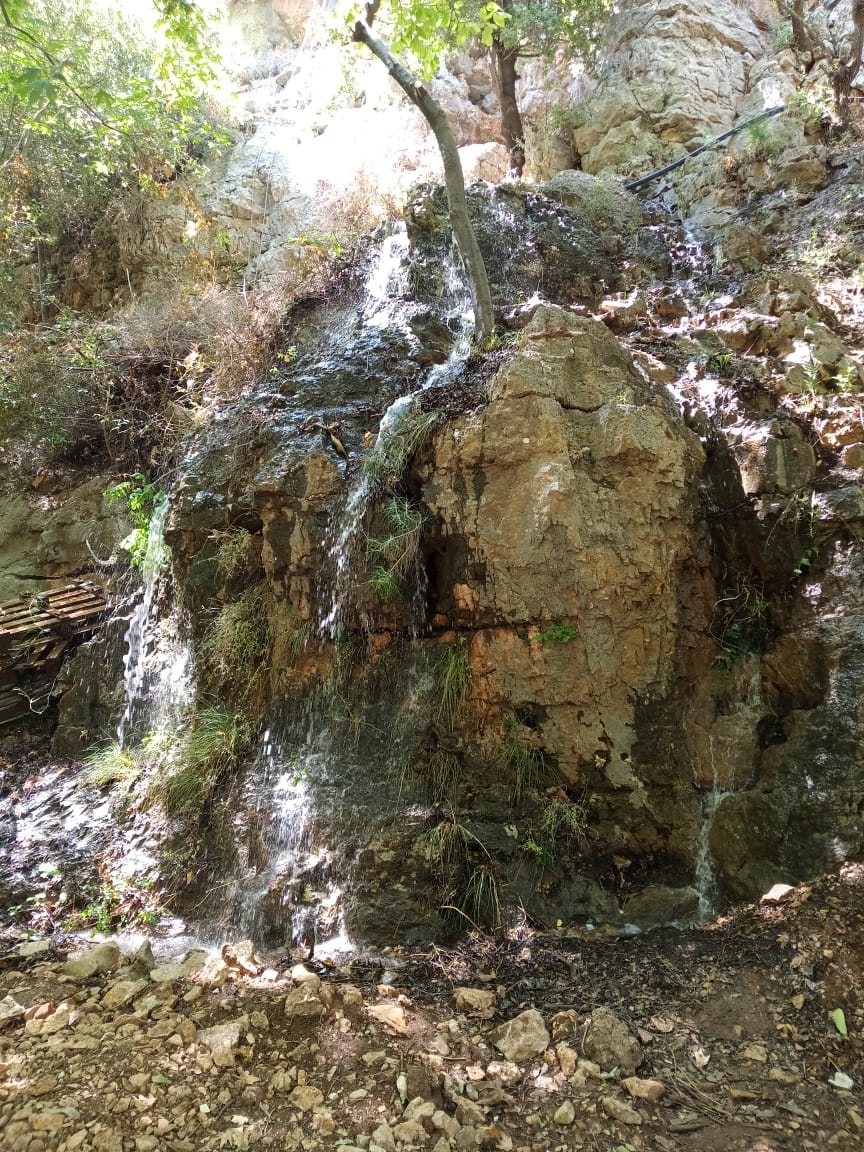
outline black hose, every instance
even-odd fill
[[[780,105],[771,108],[745,121],[733,128],[721,134],[692,152],[660,169],[638,179],[625,184],[624,188],[629,191],[634,191],[675,170],[682,166],[689,160],[713,148],[718,144],[727,140],[742,130],[753,124],[777,115],[786,110],[785,105]]]

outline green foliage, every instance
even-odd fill
[[[375,565],[369,575],[368,584],[377,599],[383,603],[388,603],[398,600],[402,594],[401,584],[393,571],[381,565]]]
[[[529,731],[512,713],[504,718],[504,759],[513,772],[514,778],[513,798],[517,804],[521,803],[528,793],[540,791],[555,780],[555,772],[547,762],[543,752],[532,743]]]
[[[376,21],[382,25],[394,51],[411,58],[427,81],[436,74],[444,51],[474,40],[489,48],[498,40],[507,48],[517,48],[520,54],[551,56],[563,43],[588,64],[595,59],[603,24],[611,6],[610,0],[487,0],[383,0]],[[352,8],[347,17],[352,26],[366,7],[364,2]]]
[[[481,865],[470,872],[459,899],[458,908],[476,927],[496,931],[501,925],[501,910],[497,879],[489,865]]]
[[[446,877],[453,878],[468,862],[472,849],[478,849],[488,856],[488,852],[482,842],[459,821],[455,813],[451,811],[449,817],[439,822],[428,834],[428,843],[433,858]]]
[[[397,0],[383,0],[377,21],[385,26],[392,49],[396,54],[409,56],[428,81],[437,72],[443,52],[450,47],[456,47],[475,37],[487,46],[491,46],[496,32],[505,25],[508,15],[495,0]],[[365,1],[350,8],[347,17],[349,28],[361,17],[366,7]]]
[[[220,609],[205,634],[199,649],[199,655],[207,683],[236,702],[252,709],[258,703],[269,674],[269,656],[272,640],[270,602],[267,586],[260,581]]]
[[[519,55],[542,55],[550,58],[562,45],[589,67],[595,64],[605,21],[612,7],[611,0],[513,0],[505,5],[512,16],[500,32],[503,47],[519,49]]]
[[[82,777],[83,782],[92,786],[99,787],[121,783],[131,784],[140,774],[144,766],[143,758],[138,750],[131,750],[121,747],[119,743],[115,742],[97,750],[87,756]]]
[[[238,580],[259,567],[259,556],[249,533],[241,529],[232,529],[219,535],[216,556],[220,576],[226,581]]]
[[[459,760],[453,753],[440,749],[431,753],[428,760],[427,779],[432,802],[436,805],[440,805],[452,800],[459,780]]]
[[[744,660],[749,654],[757,650],[770,621],[770,607],[761,584],[742,576],[738,579],[734,591],[718,600],[714,606],[711,634],[717,643],[720,651],[714,666],[727,670]]]
[[[393,496],[386,500],[382,509],[384,534],[378,537],[366,536],[366,562],[371,566],[369,584],[378,599],[386,602],[398,599],[401,594],[402,582],[416,562],[422,530],[426,517],[423,511],[406,498]]]
[[[423,412],[416,406],[409,406],[394,425],[384,430],[361,464],[362,473],[373,488],[392,487],[400,481],[411,459],[428,440],[442,417],[439,411]]]
[[[458,716],[470,690],[472,677],[470,659],[464,642],[459,641],[448,646],[439,667],[438,674],[438,722],[451,731],[455,727]]]
[[[86,928],[105,935],[130,928],[153,929],[161,918],[163,911],[153,891],[152,879],[138,876],[116,878],[104,878],[97,888],[91,888],[86,897],[87,902],[84,906],[73,911],[64,919],[63,927],[68,933]]]
[[[564,836],[584,846],[589,837],[589,805],[585,796],[577,801],[570,801],[554,795],[547,800],[542,817],[542,828],[545,841],[551,848],[560,837]]]
[[[128,479],[120,482],[106,491],[105,495],[109,508],[122,508],[127,512],[133,523],[133,530],[119,545],[129,553],[131,562],[134,567],[141,567],[147,554],[150,524],[155,507],[160,500],[164,500],[164,494],[141,473],[137,472]],[[164,562],[164,555],[159,562]]]
[[[160,804],[168,815],[189,820],[199,818],[218,785],[235,770],[251,745],[252,729],[247,716],[213,704],[196,714],[187,730],[179,734],[175,746],[164,759],[150,789],[150,798]]]
[[[555,645],[568,643],[579,636],[578,632],[570,623],[557,623],[549,626],[537,635],[537,641],[542,645]]]
[[[191,153],[199,154],[218,136],[203,110],[203,99],[213,74],[201,13],[194,4],[164,1],[162,33],[146,31],[138,21],[103,9],[87,0],[3,0],[0,22],[0,117],[4,126],[0,155],[0,315],[5,307],[7,324],[17,310],[15,266],[37,260],[41,316],[53,293],[42,250],[71,240],[79,248],[102,217],[110,200],[124,189],[156,185],[190,162]]]

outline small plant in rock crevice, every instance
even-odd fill
[[[463,640],[448,646],[439,666],[438,675],[438,720],[449,732],[455,728],[459,714],[466,700],[471,687],[472,674],[469,656]]]
[[[142,750],[124,748],[116,741],[104,747],[96,750],[87,756],[81,778],[84,783],[94,787],[102,787],[123,783],[131,786],[146,766]]]
[[[233,701],[243,702],[252,710],[259,710],[269,674],[269,655],[272,643],[270,594],[266,585],[260,581],[218,611],[203,637],[198,652],[205,680]]]
[[[545,840],[550,846],[563,837],[575,841],[580,847],[584,847],[590,835],[589,809],[590,805],[585,795],[574,801],[558,796],[549,797],[545,804],[541,822]]]
[[[566,644],[577,638],[580,633],[570,624],[565,622],[552,624],[539,633],[536,638],[538,643],[545,646],[550,646]]]
[[[179,737],[171,755],[164,760],[149,788],[150,799],[160,804],[168,815],[189,820],[199,818],[220,783],[236,770],[251,746],[252,728],[248,718],[219,705],[209,705],[193,716],[189,726]]]
[[[423,412],[413,404],[398,420],[393,428],[383,429],[375,443],[363,459],[361,465],[362,475],[374,489],[392,488],[401,480],[411,459],[428,441],[441,419],[441,413],[437,411]]]
[[[404,582],[417,562],[422,531],[426,518],[425,512],[406,497],[391,496],[384,503],[381,509],[384,530],[380,536],[366,535],[366,561],[370,568],[368,582],[376,597],[384,603],[398,599],[402,594]]]
[[[156,485],[147,481],[143,473],[137,472],[128,479],[118,483],[107,490],[105,496],[108,507],[114,509],[119,508],[124,510],[132,520],[133,530],[119,544],[129,555],[131,564],[139,569],[143,564],[148,548],[150,523],[156,506],[164,497]]]
[[[748,654],[757,650],[770,621],[770,607],[761,584],[741,575],[733,592],[715,602],[711,633],[720,650],[714,666],[727,670],[744,660]]]
[[[498,882],[494,873],[489,865],[481,865],[470,872],[455,908],[465,916],[475,927],[495,931],[500,928],[502,919]]]
[[[540,791],[555,782],[556,774],[554,770],[548,763],[542,750],[532,743],[530,731],[511,713],[504,720],[504,758],[514,775],[513,798],[515,803],[520,804],[529,793]]]

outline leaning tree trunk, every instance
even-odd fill
[[[433,132],[442,157],[451,225],[467,276],[475,320],[475,342],[484,344],[494,332],[494,316],[491,294],[487,272],[468,213],[463,172],[454,137],[442,108],[426,89],[399,60],[394,57],[385,44],[374,36],[366,23],[358,20],[353,31],[353,41],[365,44],[384,65],[412,103],[420,110]]]
[[[506,48],[496,42],[494,49],[495,71],[501,115],[501,126],[505,144],[510,154],[510,166],[511,174],[517,177],[522,177],[525,161],[524,130],[516,95],[516,64],[519,54],[516,48]]]
[[[861,67],[864,53],[864,0],[854,0],[852,13],[854,29],[854,35],[852,45],[852,56],[846,65],[838,67],[833,76],[833,85],[836,110],[844,125],[848,123],[849,113],[849,96],[852,85]],[[830,9],[836,5],[829,5]]]

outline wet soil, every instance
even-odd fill
[[[242,959],[226,948],[199,971],[125,969],[84,980],[69,977],[60,963],[73,941],[63,937],[22,943],[8,931],[0,946],[0,1013],[22,1010],[0,1022],[0,1148],[37,1152],[161,1152],[224,1148],[322,1149],[493,1148],[540,1152],[555,1150],[770,1152],[832,1148],[854,1152],[864,1141],[864,867],[850,867],[696,929],[625,937],[584,930],[537,933],[526,923],[499,939],[475,936],[458,948],[355,956],[342,965],[306,957],[306,971],[319,979],[309,997],[309,1015],[297,1011],[295,955]],[[591,1012],[607,1008],[639,1042],[638,1082],[659,1081],[656,1102],[629,1096],[622,1068],[583,1062]],[[550,1034],[547,1047],[513,1064],[493,1048],[491,1030],[529,1008],[540,1010]],[[492,1008],[472,1014],[456,1011],[454,989],[467,987],[495,993]],[[220,1048],[211,1029],[240,1022],[232,1041]],[[118,1006],[125,979],[131,999]]]

